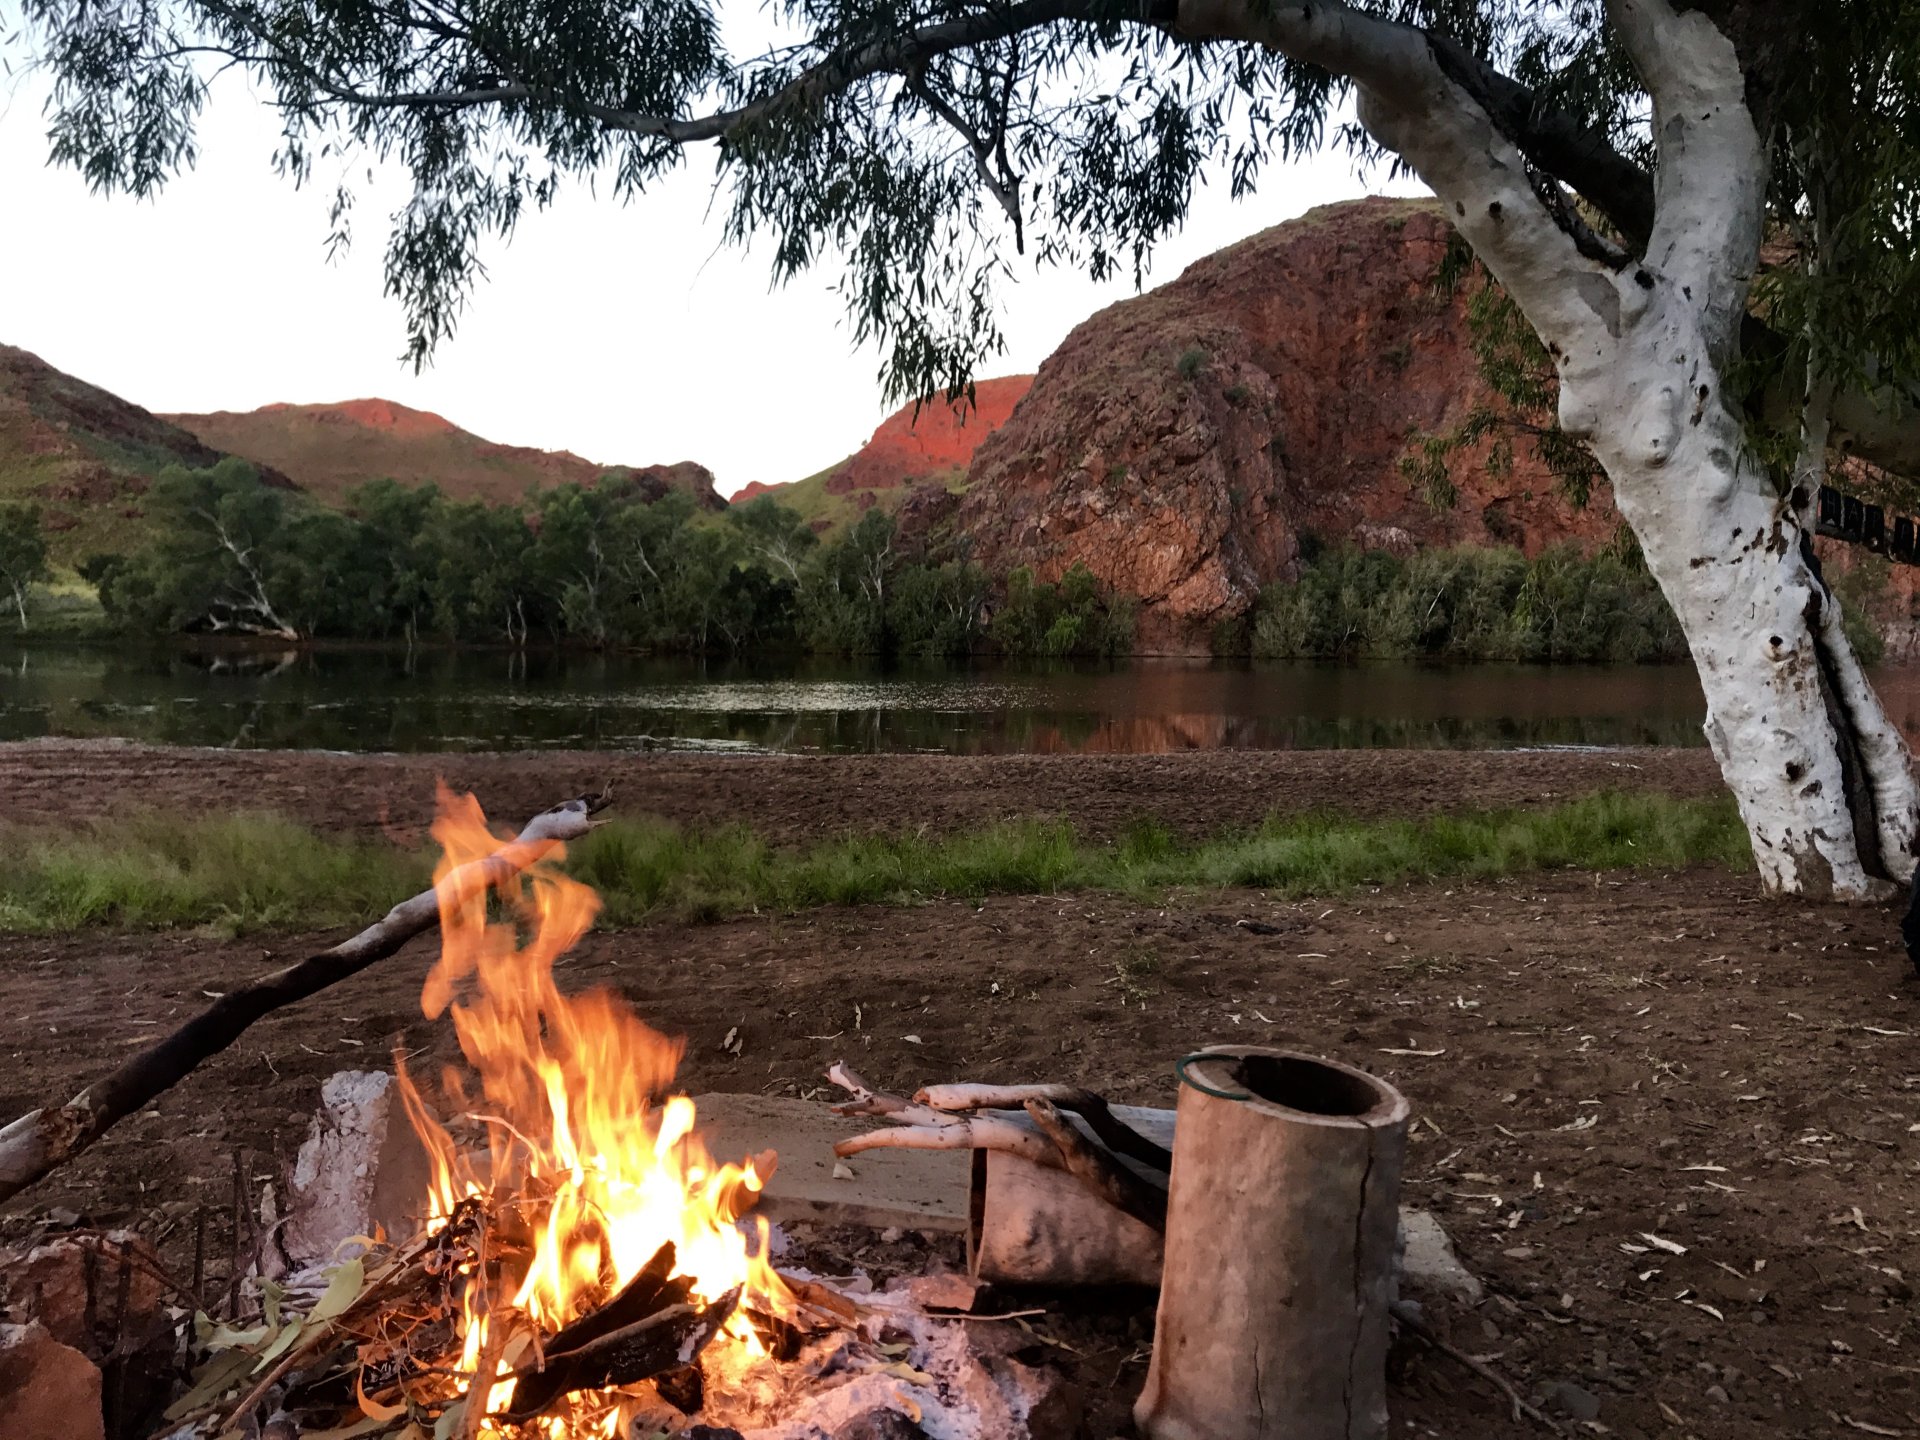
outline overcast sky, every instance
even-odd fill
[[[882,417],[875,352],[853,350],[826,270],[773,291],[764,257],[718,246],[718,220],[708,214],[712,163],[704,155],[639,202],[624,207],[574,188],[548,213],[526,216],[510,246],[488,254],[489,273],[454,338],[419,376],[403,363],[404,318],[381,293],[385,218],[405,196],[404,176],[382,173],[358,198],[355,249],[330,265],[323,251],[332,179],[300,192],[271,173],[275,118],[241,83],[223,83],[202,123],[199,165],[150,202],[92,197],[77,174],[47,166],[42,83],[29,75],[0,89],[0,188],[8,216],[0,231],[0,339],[156,412],[243,410],[273,401],[324,402],[376,395],[435,412],[494,441],[574,451],[602,464],[698,460],[714,470],[722,488],[805,477],[856,449]],[[1319,204],[1364,193],[1344,155],[1268,172],[1260,194],[1234,205],[1220,183],[1200,194],[1184,231],[1160,250],[1150,283],[1165,283],[1195,258]],[[988,373],[1030,372],[1089,313],[1134,292],[1130,281],[1097,286],[1079,274],[1028,268],[1004,294],[1009,352]]]

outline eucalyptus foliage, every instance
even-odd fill
[[[162,0],[112,7],[81,0],[24,0],[24,23],[7,48],[51,73],[51,151],[98,189],[148,195],[193,161],[202,110],[250,85],[278,107],[284,136],[273,162],[292,181],[364,173],[364,157],[404,165],[413,189],[386,237],[386,285],[405,310],[408,354],[420,364],[452,333],[492,246],[571,183],[634,200],[708,144],[723,188],[725,234],[764,241],[779,280],[821,264],[837,273],[856,339],[880,341],[890,397],[959,390],[1000,345],[996,292],[1021,251],[1040,263],[1137,276],[1209,179],[1247,192],[1273,162],[1337,142],[1366,162],[1382,158],[1363,130],[1343,121],[1350,80],[1251,43],[1185,38],[1192,6],[1164,0],[773,0],[765,6],[690,0]],[[1798,390],[1808,362],[1840,384],[1920,376],[1920,262],[1916,262],[1914,175],[1920,174],[1920,0],[1832,0],[1823,4],[1714,0],[1707,7],[1740,46],[1769,146],[1773,212],[1785,245],[1758,296],[1773,339],[1754,348],[1757,381],[1787,373]],[[1322,0],[1315,11],[1380,16],[1420,30],[1443,67],[1518,144],[1573,223],[1630,254],[1644,242],[1653,210],[1647,99],[1599,0]],[[332,242],[351,239],[355,192],[349,179],[336,192]],[[1292,9],[1282,0],[1248,0],[1208,12]]]

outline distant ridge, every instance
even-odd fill
[[[91,554],[124,551],[143,535],[143,496],[152,477],[170,465],[208,467],[224,457],[191,433],[107,391],[65,373],[24,349],[0,344],[0,499],[31,501],[39,506],[55,560],[73,564]],[[286,477],[269,466],[267,480],[287,486]]]
[[[641,466],[600,465],[569,452],[498,444],[466,431],[440,415],[381,398],[363,398],[328,404],[274,403],[249,411],[164,416],[205,444],[285,473],[320,500],[338,504],[355,485],[385,477],[407,484],[435,483],[450,497],[504,503],[520,501],[529,489],[545,489],[572,481],[588,485],[610,472],[629,475],[663,493],[672,488],[688,492],[706,509],[725,508],[710,471],[694,462]]]

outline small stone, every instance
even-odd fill
[[[1728,1404],[1730,1399],[1727,1391],[1719,1384],[1708,1386],[1705,1392],[1707,1398],[1721,1404]]]
[[[73,1208],[62,1206],[53,1206],[45,1212],[45,1221],[51,1228],[65,1230],[77,1227],[81,1221],[81,1215]]]
[[[1409,1289],[1441,1294],[1476,1303],[1483,1297],[1484,1290],[1480,1281],[1461,1264],[1445,1231],[1431,1212],[1403,1207],[1400,1212],[1400,1234],[1401,1240],[1400,1279]]]
[[[879,1238],[881,1242],[889,1244],[898,1243],[903,1237],[903,1230],[897,1226],[890,1226],[880,1231]]]
[[[1544,1395],[1547,1405],[1575,1420],[1584,1423],[1596,1420],[1600,1412],[1600,1399],[1591,1392],[1579,1386],[1561,1380],[1548,1386]]]
[[[1383,943],[1391,945],[1398,943],[1398,937],[1395,932],[1389,931],[1384,933],[1382,937]]]
[[[104,1440],[100,1371],[83,1353],[54,1339],[43,1325],[32,1323],[21,1325],[0,1325],[0,1416],[4,1416],[6,1440]]]
[[[1531,1260],[1536,1253],[1532,1246],[1524,1246],[1509,1247],[1501,1252],[1507,1258],[1522,1261]]]
[[[1750,1322],[1756,1325],[1766,1324],[1767,1318],[1765,1311],[1757,1309],[1750,1312],[1748,1317]]]

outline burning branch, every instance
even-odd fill
[[[513,840],[489,856],[460,866],[435,887],[397,905],[380,921],[341,944],[225,994],[193,1019],[89,1086],[63,1106],[36,1108],[0,1130],[0,1204],[87,1148],[113,1125],[173,1086],[204,1061],[228,1047],[258,1019],[347,978],[392,954],[439,923],[442,902],[458,905],[508,881],[591,828],[590,816],[610,803],[610,793],[566,801],[534,817]]]

